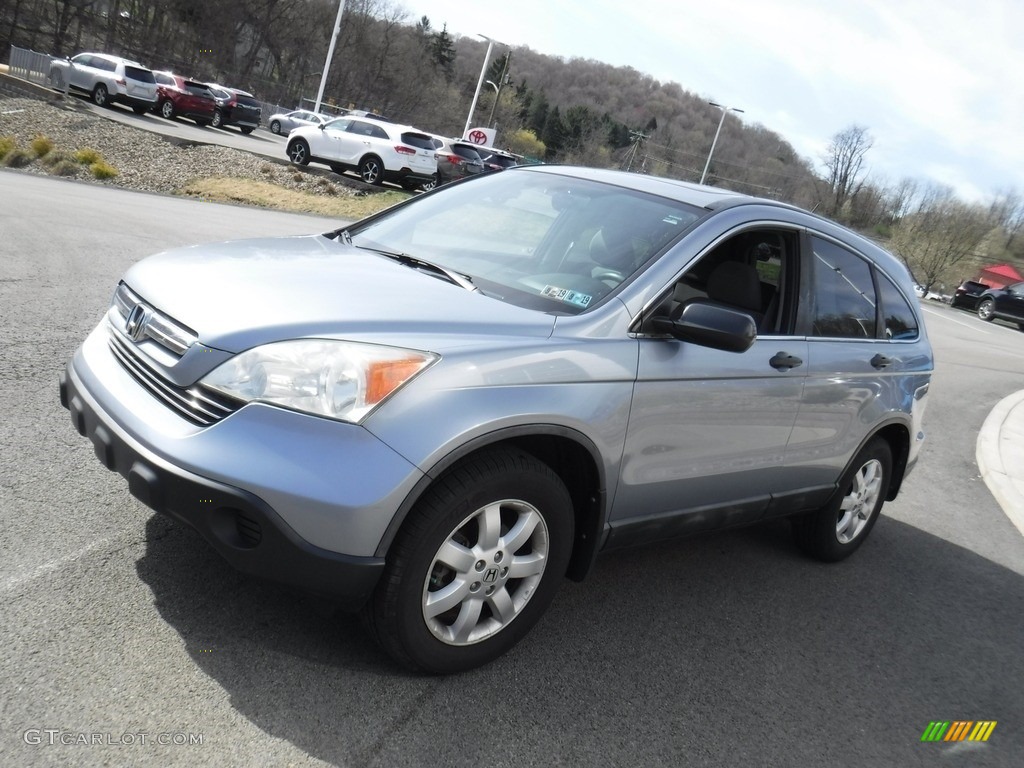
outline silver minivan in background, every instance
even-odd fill
[[[327,234],[197,246],[159,254],[133,265],[117,284],[110,308],[61,376],[61,400],[104,464],[126,477],[133,496],[194,528],[235,567],[247,573],[317,593],[364,613],[373,634],[392,658],[413,669],[445,674],[480,666],[510,649],[539,620],[563,578],[583,579],[600,552],[775,518],[790,518],[797,548],[821,561],[838,561],[858,549],[918,458],[933,357],[909,275],[898,260],[871,242],[823,218],[777,202],[667,179],[583,168],[526,165],[436,190]]]

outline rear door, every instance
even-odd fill
[[[995,305],[997,313],[1010,318],[1019,322],[1024,321],[1024,282],[1020,282],[1009,286],[1004,293],[995,297]]]

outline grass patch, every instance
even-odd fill
[[[208,202],[222,202],[249,205],[278,210],[312,214],[356,220],[389,207],[410,197],[409,193],[396,190],[371,195],[357,196],[332,196],[328,197],[292,190],[261,181],[234,178],[214,177],[194,180],[177,192],[182,195],[198,198]]]
[[[12,168],[22,168],[27,166],[35,160],[36,156],[31,150],[19,147],[15,147],[5,154],[2,161],[5,166]]]
[[[102,156],[96,149],[85,147],[74,152],[73,157],[74,161],[84,165],[91,165],[102,160]]]
[[[100,180],[112,178],[118,175],[118,170],[101,159],[91,164],[89,168],[90,171],[95,178]]]
[[[15,149],[17,145],[16,139],[12,136],[2,136],[0,139],[0,161],[3,161],[9,153]]]
[[[53,141],[47,137],[41,134],[35,136],[30,143],[30,146],[32,150],[38,158],[44,158],[53,148]]]

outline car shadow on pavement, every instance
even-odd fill
[[[225,564],[194,532],[155,516],[147,524],[148,549],[136,566],[164,620],[180,634],[197,665],[229,694],[236,710],[269,735],[288,741],[312,756],[336,765],[901,765],[1014,765],[1024,750],[1024,577],[921,530],[883,516],[865,546],[847,562],[827,565],[801,558],[790,542],[788,524],[782,522],[603,556],[584,583],[566,582],[545,618],[512,652],[485,668],[447,678],[407,674],[376,649],[354,617],[326,612],[317,601],[242,576]],[[922,732],[934,720],[994,720],[1000,723],[987,743],[921,743]]]

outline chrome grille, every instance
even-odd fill
[[[217,422],[238,409],[243,403],[196,384],[186,388],[179,387],[167,381],[137,353],[130,343],[125,340],[115,328],[110,328],[109,347],[116,358],[127,371],[146,389],[165,404],[190,421],[201,426],[208,426]]]
[[[196,333],[148,305],[122,282],[118,286],[113,298],[111,310],[111,322],[120,330],[125,331],[127,322],[133,311],[140,305],[143,309],[143,315],[138,334],[132,337],[136,342],[146,338],[151,339],[165,349],[180,358],[198,338]],[[118,327],[118,317],[121,321]]]

